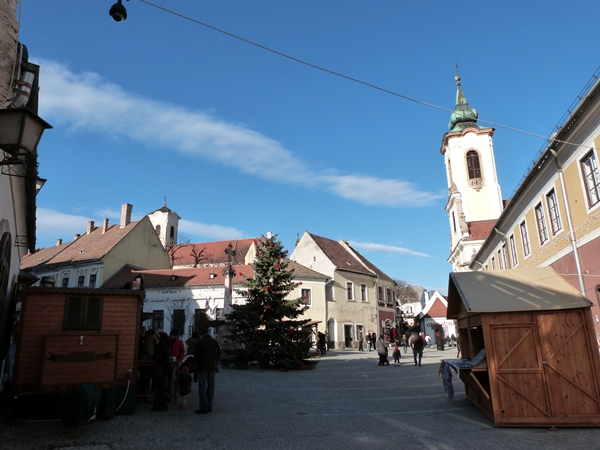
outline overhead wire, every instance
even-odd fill
[[[454,110],[431,103],[416,99],[353,77],[309,62],[271,48],[248,39],[175,11],[169,9],[146,0],[140,0],[141,2],[175,16],[213,30],[279,56],[312,68],[374,89],[421,105],[452,113]],[[499,123],[478,118],[476,121],[523,134],[543,139],[549,142],[555,142],[568,145],[579,146],[580,144],[558,139],[551,136],[546,136],[524,130]]]

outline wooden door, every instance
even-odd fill
[[[497,316],[494,324],[490,324],[488,338],[486,343],[495,425],[502,426],[596,425],[600,423],[600,398],[597,372],[598,362],[597,348],[588,328],[589,315],[585,309],[530,313],[523,316],[516,314],[510,318]]]
[[[588,320],[584,310],[565,310],[557,312],[538,313],[536,317],[541,353],[552,416],[558,418],[569,418],[569,422],[579,417],[600,416],[600,403],[597,376],[595,369],[594,358],[598,357],[598,350],[596,345],[591,341],[589,331],[586,326]]]
[[[548,400],[543,366],[538,347],[538,339],[534,321],[528,323],[506,324],[491,325],[489,329],[490,343],[486,345],[490,380],[492,388],[492,396],[495,424],[499,425],[536,423],[545,421],[551,417],[551,409]]]

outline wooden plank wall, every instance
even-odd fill
[[[120,384],[126,383],[126,370],[131,369],[135,375],[137,368],[137,352],[140,309],[140,298],[138,292],[132,290],[132,295],[112,295],[105,290],[98,290],[93,293],[104,297],[102,330],[85,330],[63,331],[62,327],[67,289],[56,289],[56,294],[50,289],[40,289],[30,288],[23,293],[23,306],[15,361],[14,384],[18,392],[39,391],[41,383],[46,337],[58,335],[76,337],[77,344],[80,336],[84,335],[84,343],[91,342],[87,337],[107,335],[118,336],[117,343],[116,360],[114,364],[114,381]],[[69,294],[80,294],[74,288]],[[89,364],[89,369],[93,370],[93,364]],[[61,381],[53,378],[52,383]],[[135,384],[135,376],[131,382]],[[80,366],[78,370],[84,370]]]

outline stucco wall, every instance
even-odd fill
[[[9,93],[10,81],[12,76],[17,46],[17,36],[19,25],[16,19],[16,8],[17,0],[0,0],[0,104],[3,108],[6,104]]]

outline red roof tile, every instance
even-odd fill
[[[498,220],[487,220],[483,221],[469,222],[467,223],[469,232],[469,237],[464,240],[485,240],[492,231]]]
[[[374,274],[362,264],[338,242],[327,238],[308,233],[314,241],[339,270],[344,270],[364,274],[372,275]]]
[[[128,265],[126,265],[112,277],[103,284],[102,288],[118,289],[122,288],[127,282],[131,282],[135,279],[137,275],[143,275],[144,287],[171,287],[223,285],[225,278],[223,272],[226,266],[212,267],[204,267],[173,269],[149,270],[140,270]],[[245,280],[244,276],[253,277],[253,265],[234,265],[233,267],[236,273],[232,283],[236,284]]]
[[[254,241],[254,238],[245,238],[247,239],[216,241],[217,242],[203,242],[183,245],[176,249],[174,256],[174,266],[192,266],[196,263],[192,254],[194,247],[197,252],[203,251],[203,259],[199,264],[207,265],[214,264],[226,264],[228,261],[228,255],[224,252],[230,243],[235,247],[237,246],[235,258],[231,261],[235,264],[244,264],[246,255],[250,247]]]

